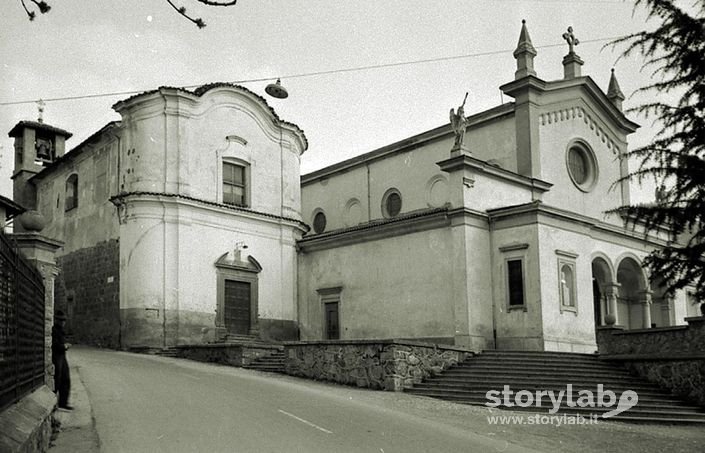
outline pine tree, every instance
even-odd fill
[[[673,233],[668,245],[651,253],[643,262],[653,277],[664,282],[669,293],[692,285],[695,289],[694,294],[698,301],[705,302],[705,175],[705,0],[695,0],[690,11],[676,5],[676,0],[636,0],[636,7],[643,6],[647,8],[649,21],[658,20],[658,27],[651,31],[642,31],[617,40],[610,45],[627,44],[623,57],[639,51],[645,58],[644,69],[651,69],[654,82],[636,91],[650,94],[652,99],[674,99],[674,102],[655,100],[630,110],[656,120],[658,131],[650,143],[628,152],[626,157],[640,162],[639,167],[624,179],[640,182],[647,177],[654,178],[658,186],[656,203],[623,206],[617,210],[633,225],[643,225],[647,233],[666,227]]]

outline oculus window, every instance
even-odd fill
[[[571,180],[578,189],[584,192],[590,191],[596,184],[598,177],[598,173],[597,160],[592,150],[584,143],[580,141],[575,141],[569,145],[566,156],[566,162],[567,170]]]
[[[401,212],[402,204],[402,198],[400,192],[396,189],[389,189],[385,194],[382,201],[382,210],[384,217],[389,218],[396,217]]]
[[[313,223],[313,228],[315,233],[321,233],[325,231],[327,220],[325,215],[322,211],[318,211],[314,216]]]

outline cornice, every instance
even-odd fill
[[[451,222],[447,208],[436,208],[432,209],[412,212],[390,219],[380,219],[355,226],[307,236],[297,242],[298,248],[303,252],[322,250],[387,238],[400,235],[419,232],[437,228],[449,226]]]
[[[525,217],[531,217],[535,220],[531,223],[537,223],[541,224],[541,218],[554,218],[559,220],[581,225],[591,230],[608,234],[613,236],[645,242],[652,246],[658,246],[662,247],[667,245],[668,241],[649,235],[595,219],[584,215],[562,209],[546,205],[540,201],[535,201],[530,203],[488,210],[489,219],[492,224],[512,218]]]
[[[469,168],[483,173],[493,178],[543,192],[547,191],[554,185],[542,180],[521,175],[505,169],[495,166],[466,154],[462,154],[436,163],[441,170],[447,172],[455,171],[462,168]]]
[[[525,90],[532,89],[541,93],[546,93],[564,91],[572,89],[581,89],[585,91],[612,120],[617,125],[627,133],[635,132],[640,126],[636,123],[628,119],[610,100],[607,96],[589,76],[585,76],[559,80],[555,81],[545,81],[533,75],[529,75],[521,79],[510,82],[501,86],[500,89],[506,94],[513,97]]]
[[[623,151],[615,142],[602,128],[588,110],[581,106],[557,108],[557,109],[539,114],[539,126],[547,126],[565,121],[578,119],[583,121],[595,134],[615,156],[620,156]]]
[[[114,104],[113,109],[117,112],[124,115],[126,110],[130,110],[141,104],[159,100],[167,104],[164,108],[167,114],[189,117],[193,114],[187,110],[201,104],[201,99],[220,90],[241,95],[251,100],[268,114],[275,125],[293,134],[300,142],[302,153],[308,148],[308,141],[303,130],[295,124],[282,120],[274,110],[263,97],[242,86],[230,83],[213,83],[204,85],[192,90],[181,87],[170,87],[164,86],[129,97]],[[180,105],[183,101],[184,105]]]
[[[287,223],[292,225],[299,229],[304,233],[308,231],[309,227],[303,222],[297,219],[286,217],[264,212],[257,211],[244,207],[229,205],[201,199],[180,194],[153,192],[131,192],[129,193],[124,193],[111,197],[110,200],[116,207],[120,208],[128,202],[171,202],[176,203],[180,202],[197,206],[211,209],[215,208],[224,212],[232,211],[244,216],[252,218],[258,218],[279,223]]]

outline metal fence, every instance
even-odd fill
[[[40,386],[44,381],[45,364],[44,360],[45,348],[45,317],[44,284],[40,273],[24,257],[19,254],[11,239],[0,231],[0,411]]]

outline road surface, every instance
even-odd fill
[[[362,452],[490,452],[532,451],[500,439],[484,436],[458,426],[419,416],[389,404],[390,396],[376,397],[380,392],[365,391],[254,371],[182,360],[104,350],[75,348],[70,352],[70,362],[78,368],[90,401],[102,452]]]

